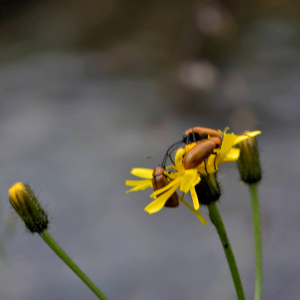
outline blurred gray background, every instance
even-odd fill
[[[181,138],[183,132],[194,125],[222,129],[228,126],[237,134],[247,130],[261,130],[263,134],[258,136],[264,177],[259,186],[263,237],[264,273],[263,299],[299,300],[300,258],[299,220],[300,114],[300,7],[297,1],[243,1],[239,0],[215,1],[138,1],[134,0],[100,1],[47,1],[1,0],[0,5],[0,148],[0,300],[27,300],[96,299],[92,293],[59,259],[37,235],[28,234],[8,202],[7,191],[17,180],[31,184],[51,217],[50,232],[60,245],[91,278],[110,299],[150,300],[154,299],[229,300],[236,297],[225,255],[214,227],[210,224],[204,227],[184,206],[149,215],[143,209],[150,202],[149,191],[126,194],[125,179],[135,179],[129,174],[132,167],[155,168],[156,162],[146,157],[151,156],[160,162],[169,145]],[[219,178],[223,191],[219,206],[236,257],[247,299],[252,299],[254,294],[254,265],[251,209],[248,188],[240,182],[236,164],[225,164],[220,167]],[[201,213],[209,220],[207,208],[201,207]]]

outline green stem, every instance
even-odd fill
[[[238,300],[245,300],[244,292],[243,289],[240,277],[233,252],[226,232],[223,222],[215,202],[212,203],[208,205],[210,219],[216,228],[223,246],[229,266],[235,287],[237,295]]]
[[[90,289],[96,294],[99,299],[104,300],[108,300],[106,297],[97,287],[88,277],[71,259],[60,247],[55,241],[52,237],[47,230],[44,230],[40,235],[53,251],[67,264]]]
[[[254,237],[255,255],[255,300],[261,300],[262,294],[262,253],[261,232],[260,217],[259,202],[258,197],[257,184],[253,183],[255,184],[249,184],[251,198],[252,207],[253,221]]]

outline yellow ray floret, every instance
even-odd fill
[[[170,189],[148,205],[149,206],[146,206],[144,210],[150,214],[157,212],[163,208],[166,202],[173,194],[177,189],[179,187],[175,185]]]
[[[202,215],[186,202],[183,198],[184,197],[181,197],[177,194],[178,197],[181,202],[192,211],[201,222],[203,225],[207,225],[208,223]]]
[[[235,141],[234,139],[234,144],[232,145],[235,145],[246,139],[248,139],[250,137],[255,137],[257,135],[261,134],[261,131],[253,131],[246,134],[247,135],[242,135],[236,136]]]
[[[234,162],[238,160],[240,153],[240,149],[236,148],[231,148],[230,150],[224,159],[223,162]]]
[[[149,187],[152,187],[152,183],[151,180],[145,180],[135,181],[127,180],[126,182],[126,186],[133,186],[135,187],[125,192],[127,193],[135,191],[144,190]]]
[[[131,174],[135,175],[135,176],[148,179],[149,180],[141,180],[137,181],[133,180],[128,180],[125,182],[126,186],[133,186],[135,187],[129,190],[125,192],[127,193],[142,190],[144,190],[149,187],[153,188],[152,187],[152,180],[151,182],[153,170],[151,169],[139,168],[135,168],[131,170]]]
[[[140,168],[134,168],[131,170],[131,174],[136,176],[139,177],[148,179],[152,179],[152,175],[153,171],[152,169]]]

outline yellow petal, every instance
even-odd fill
[[[189,209],[193,212],[203,225],[209,224],[208,223],[201,214],[197,211],[191,206],[181,197],[178,195],[177,195],[180,200],[183,204],[187,206],[188,210]]]
[[[231,149],[227,155],[224,159],[223,162],[234,162],[238,160],[240,153],[240,149],[236,148],[231,148]]]
[[[178,173],[176,172],[177,173],[174,172],[170,172],[172,173],[168,173],[168,178],[172,180],[173,180],[177,177]]]
[[[200,181],[197,169],[188,169],[190,170],[186,170],[184,175],[182,179],[182,181],[180,187],[180,191],[187,193],[190,189],[192,185],[195,185],[195,182]]]
[[[195,210],[199,210],[200,207],[198,197],[194,187],[193,185],[190,190],[191,195],[193,202],[193,203]]]
[[[168,166],[165,168],[166,170],[170,168],[174,168],[172,169],[177,170],[175,166],[173,165],[169,165],[171,166]]]
[[[146,182],[143,184],[138,185],[131,189],[127,191],[126,192],[126,193],[140,191],[140,190],[144,190],[149,187],[152,187],[152,185],[151,181],[147,182]]]
[[[233,143],[235,139],[235,135],[232,133],[228,134],[224,133],[224,136],[221,147],[220,152],[217,157],[216,162],[217,167],[221,163],[228,153],[233,145]]]
[[[126,180],[125,184],[127,185],[125,186],[133,186],[144,185],[145,183],[149,183],[151,187],[152,185],[152,184],[151,180]]]
[[[175,164],[178,171],[179,172],[184,172],[185,170],[183,166],[183,157],[185,153],[185,149],[181,148],[179,148],[176,153],[175,158]]]
[[[166,186],[153,192],[153,193],[149,196],[153,198],[162,193],[168,190],[174,186],[177,186],[176,189],[178,188],[181,182],[182,178],[183,177],[178,177],[172,181]]]
[[[246,134],[248,135],[242,135],[236,136],[235,141],[234,139],[234,144],[232,145],[235,145],[246,139],[250,138],[248,137],[253,137],[257,135],[261,134],[261,131],[253,131],[248,133]]]
[[[8,191],[10,201],[14,208],[16,207],[14,206],[20,206],[20,203],[24,204],[25,206],[27,194],[27,189],[25,185],[21,182],[16,182]]]
[[[152,179],[153,169],[138,168],[134,168],[131,170],[131,174],[136,176],[139,177],[148,179]]]
[[[190,150],[196,146],[196,143],[193,143],[186,145],[185,148],[186,153],[190,151]]]
[[[169,199],[176,190],[179,187],[175,186],[174,187],[160,196],[155,200],[148,205],[144,210],[150,214],[155,213],[162,209],[167,200]]]

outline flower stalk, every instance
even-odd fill
[[[262,178],[260,162],[258,144],[255,137],[239,142],[238,146],[240,149],[240,156],[238,162],[239,169],[242,181],[248,184],[250,192],[252,209],[254,237],[255,269],[255,293],[254,300],[261,300],[262,294],[262,283],[263,279],[262,270],[262,248],[261,233],[260,214],[258,194],[257,188],[257,184]],[[246,131],[244,134],[247,135],[250,133]]]
[[[257,300],[261,300],[262,294],[262,248],[261,233],[260,214],[258,194],[257,187],[257,183],[252,183],[254,184],[249,184],[249,188],[251,197],[252,210],[253,220],[254,240],[255,254],[255,295],[254,299]]]
[[[212,202],[212,203],[208,205],[209,212],[209,216],[211,221],[214,225],[215,226],[219,236],[226,256],[231,273],[236,291],[238,300],[245,300],[245,298],[241,280],[233,252],[228,238],[227,233],[220,214],[215,202]]]
[[[63,260],[78,277],[91,289],[98,298],[102,300],[106,300],[108,299],[99,289],[89,278],[72,260],[60,247],[55,241],[46,229],[44,231],[40,233],[40,235],[43,239],[54,252]]]

